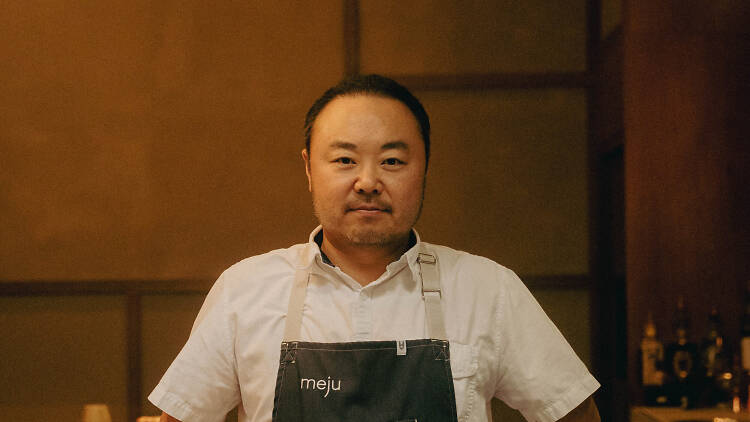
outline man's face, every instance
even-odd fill
[[[371,95],[360,94],[341,96],[331,101],[318,115],[312,130],[309,155],[307,151],[302,151],[315,212],[329,241],[348,246],[382,247],[404,241],[418,218],[421,210],[425,178],[425,150],[416,119],[405,105],[394,99]]]

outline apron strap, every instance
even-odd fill
[[[427,326],[428,336],[432,339],[447,340],[443,314],[441,304],[441,299],[442,295],[436,255],[430,253],[424,245],[420,244],[419,249],[419,253],[417,261],[420,268],[420,276],[422,283],[422,293],[425,304],[425,315]]]
[[[287,314],[287,318],[285,323],[284,342],[298,341],[300,338],[302,315],[310,274],[307,270],[297,270],[295,274],[295,280],[291,291]]]

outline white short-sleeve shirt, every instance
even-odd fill
[[[392,262],[378,279],[364,287],[337,268],[324,263],[314,237],[320,230],[319,226],[310,236],[309,242],[245,259],[226,270],[211,289],[196,319],[189,339],[148,399],[161,409],[181,421],[223,421],[227,412],[239,404],[240,421],[271,421],[275,386],[288,302],[296,271],[302,268],[312,273],[303,310],[301,341],[340,342],[419,339],[427,337],[416,247],[412,247],[398,261]],[[488,259],[436,245],[424,243],[437,257],[442,289],[442,304],[449,345],[459,421],[487,421],[491,419],[490,400],[496,397],[519,410],[528,421],[552,422],[565,415],[595,391],[599,385],[517,276],[510,270]]]

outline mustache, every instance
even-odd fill
[[[346,204],[346,210],[349,211],[360,209],[371,210],[377,210],[389,212],[391,211],[390,205],[382,201],[373,200],[371,201],[356,201],[350,202]]]

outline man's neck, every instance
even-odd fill
[[[337,242],[331,239],[323,233],[323,239],[321,243],[321,249],[331,262],[363,286],[367,285],[374,281],[384,273],[388,264],[395,261],[409,249],[411,232],[406,234],[403,239],[388,245],[369,246],[353,245],[347,242]]]

